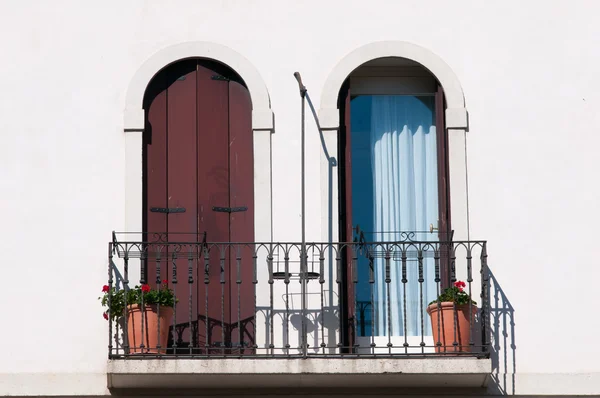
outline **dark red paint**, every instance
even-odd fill
[[[438,172],[438,215],[439,219],[438,228],[438,234],[441,242],[447,241],[451,239],[450,205],[449,180],[448,155],[448,142],[447,133],[445,127],[445,103],[443,89],[439,84],[435,97],[435,110],[437,150]],[[440,270],[442,282],[442,287],[445,288],[449,286],[450,261],[448,245],[441,245]]]
[[[238,82],[231,81],[229,85],[229,165],[230,207],[247,207],[247,211],[230,213],[230,241],[235,242],[252,242],[254,238],[254,207],[253,184],[254,180],[253,165],[253,137],[251,129],[251,102],[248,90]],[[230,262],[229,286],[231,290],[229,295],[232,299],[230,320],[232,324],[237,324],[231,339],[234,345],[248,340],[248,336],[254,336],[254,325],[247,322],[254,317],[254,296],[252,248],[246,246],[233,249],[230,255],[234,261]],[[238,256],[241,260],[238,264]]]
[[[144,156],[145,173],[144,178],[145,231],[148,239],[152,240],[152,232],[166,233],[169,242],[199,242],[206,231],[207,242],[254,242],[253,139],[251,125],[251,103],[248,91],[244,85],[236,81],[236,75],[219,64],[200,60],[188,60],[174,64],[156,76],[148,89],[146,104],[147,122]],[[203,353],[207,343],[212,353],[226,353],[239,351],[219,348],[223,342],[232,342],[235,347],[242,339],[247,346],[254,344],[254,292],[251,248],[246,249],[238,272],[235,249],[214,245],[210,249],[209,284],[205,283],[204,260],[193,259],[193,278],[191,307],[189,297],[187,246],[176,258],[177,274],[176,294],[178,298],[176,324],[188,323],[190,310],[193,322],[198,322],[197,346]],[[161,279],[172,279],[172,259],[165,257],[161,264]],[[186,212],[166,214],[150,212],[151,207],[186,208]],[[231,213],[213,211],[213,207],[230,207],[247,206],[247,212]],[[148,261],[148,280],[152,283],[156,281],[155,261]],[[234,80],[212,78],[226,74]],[[246,321],[242,328],[237,327],[238,319]],[[187,342],[189,330],[182,336]]]

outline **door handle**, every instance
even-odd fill
[[[432,234],[435,229],[436,231],[440,229],[436,227],[434,227],[432,223],[430,223],[429,230],[430,234],[431,232]]]

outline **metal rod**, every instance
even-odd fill
[[[321,311],[321,315],[322,319],[321,324],[321,342],[320,346],[322,350],[322,354],[326,353],[325,349],[327,345],[326,346],[325,339],[325,315],[324,296],[325,292],[324,289],[324,285],[325,281],[324,276],[325,269],[324,264],[325,261],[324,252],[325,249],[321,246],[319,249],[319,279],[320,289]],[[331,314],[331,307],[329,310]]]
[[[193,345],[194,337],[192,325],[193,311],[193,290],[194,286],[193,269],[194,261],[193,252],[194,246],[190,245],[188,253],[188,311],[189,333],[189,342],[188,346],[190,356],[193,352]],[[196,315],[197,317],[197,310]]]
[[[157,348],[157,352],[161,353],[160,352],[160,311],[160,304],[157,307],[157,331],[156,329],[158,343]],[[159,290],[162,288],[161,281],[162,283],[161,277],[161,273],[160,264],[157,262],[155,275],[156,279],[156,285]],[[147,268],[147,252],[145,251],[141,253],[141,267],[142,271]],[[150,275],[148,275],[148,280],[150,280]],[[166,348],[167,347],[161,347]]]
[[[253,286],[252,288],[253,292],[253,308],[254,320],[253,327],[252,332],[253,330],[253,336],[256,336],[256,331],[258,323],[257,315],[257,304],[256,306],[257,298],[257,293],[256,293],[258,282],[257,270],[258,264],[257,260],[258,258],[256,246],[252,246],[253,250],[253,278],[252,282]],[[258,353],[257,349],[258,347],[256,338],[253,338],[254,342],[251,353],[257,354]]]
[[[210,352],[210,341],[209,316],[209,306],[210,272],[210,253],[208,245],[204,244],[203,246],[204,268],[204,279],[205,301],[205,330],[204,343],[205,353],[208,355]]]
[[[147,352],[151,348],[149,343],[148,346],[144,345],[145,336],[148,337],[150,332],[146,329],[144,327],[146,323],[145,304],[144,295],[144,291],[143,287],[146,283],[145,276],[143,269],[141,271],[140,285],[142,286],[140,297],[141,297],[141,304],[139,308],[141,312],[141,324],[140,328],[141,336],[141,341],[139,346],[140,350],[139,352],[143,354]],[[149,341],[149,339],[146,340]],[[146,336],[145,334],[146,331]]]
[[[407,285],[408,281],[407,276],[407,252],[405,247],[402,248],[401,266],[402,280],[401,280],[403,287],[403,325],[404,343],[405,353],[408,354],[408,349],[409,345],[408,341],[407,322]]]
[[[375,317],[376,313],[375,300],[375,295],[374,291],[375,287],[375,279],[374,260],[368,254],[371,249],[367,248],[367,256],[369,263],[369,278],[370,294],[371,316],[371,341],[370,345],[372,354],[376,353],[375,346],[376,348],[375,337]]]
[[[424,353],[424,349],[425,345],[424,339],[425,331],[424,332],[425,324],[424,315],[423,311],[424,307],[423,284],[425,281],[424,276],[423,253],[423,246],[419,244],[418,249],[418,273],[419,291],[420,295],[419,300],[419,309],[421,328],[421,340],[420,344],[421,348],[421,353]]]
[[[108,307],[110,310],[112,303],[112,298],[113,276],[113,242],[109,243],[108,256]],[[107,311],[108,315],[109,327],[108,334],[109,338],[108,347],[108,358],[111,359],[113,354],[112,335],[112,331],[113,323],[112,325],[113,315],[111,311]],[[117,354],[118,352],[118,340],[117,342]],[[118,326],[117,328],[117,336],[118,334]]]
[[[392,333],[391,316],[391,268],[390,270],[391,250],[387,244],[385,247],[385,280],[387,296],[386,305],[387,303],[387,321],[388,341],[387,345],[390,356],[392,352],[391,348],[393,347],[391,340]]]
[[[301,99],[301,249],[300,270],[301,292],[301,300],[302,304],[301,308],[302,314],[301,340],[302,352],[303,356],[307,357],[307,336],[306,313],[306,308],[307,304],[306,299],[306,278],[307,266],[306,262],[307,258],[306,253],[306,226],[305,203],[305,99],[307,96],[307,90],[303,83],[299,72],[295,72],[294,76],[298,82]]]
[[[130,304],[127,300],[129,288],[129,251],[127,243],[125,244],[124,256],[123,260],[124,268],[124,273],[123,288],[125,291],[125,300],[124,323],[123,329],[125,332],[126,339],[125,337],[123,346],[125,354],[130,354],[129,337],[128,318],[129,306]]]
[[[240,245],[236,245],[236,266],[237,276],[236,280],[237,290],[237,328],[239,336],[238,345],[241,354],[243,351],[243,336],[241,322],[241,286],[242,282],[241,267],[242,255],[240,249]],[[233,351],[233,344],[232,349]]]
[[[489,294],[490,290],[489,283],[490,282],[489,273],[487,262],[487,244],[483,241],[482,248],[480,257],[481,261],[481,266],[480,270],[481,274],[481,291],[482,305],[481,309],[482,339],[482,351],[489,355],[489,346],[491,343],[490,306],[490,299]]]
[[[221,296],[221,337],[222,355],[225,355],[226,351],[225,350],[225,304],[225,267],[226,255],[225,251],[227,250],[226,246],[218,246],[220,254],[220,274]]]

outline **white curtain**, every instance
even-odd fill
[[[372,153],[373,199],[373,238],[377,242],[401,241],[401,231],[427,231],[430,223],[437,225],[438,215],[438,199],[436,137],[433,108],[434,97],[396,96],[372,96],[370,133]],[[429,317],[425,311],[427,304],[435,299],[434,260],[430,257],[424,260],[425,283],[419,284],[418,279],[418,259],[414,256],[408,260],[407,275],[408,283],[402,284],[401,263],[399,257],[391,260],[391,283],[385,283],[385,259],[380,257],[375,260],[375,336],[404,336],[404,322],[406,317],[406,336],[420,336],[423,329],[420,322],[424,321],[424,335],[430,334]],[[390,317],[388,317],[388,288],[389,292]],[[404,293],[406,293],[406,313],[404,309]],[[416,236],[421,239],[425,236],[421,234]]]

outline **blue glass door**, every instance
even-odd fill
[[[423,261],[423,278],[419,277],[417,256],[408,256],[405,278],[402,277],[400,257],[392,255],[389,276],[385,271],[384,251],[394,247],[390,243],[408,239],[423,240],[437,240],[439,235],[427,233],[431,223],[437,227],[439,218],[438,159],[438,140],[436,128],[436,97],[432,95],[362,95],[352,98],[350,109],[350,143],[351,173],[350,193],[352,225],[359,225],[367,242],[381,242],[381,246],[374,246],[370,254],[372,259],[359,255],[358,270],[358,281],[355,293],[355,311],[357,319],[357,336],[419,336],[431,334],[428,315],[424,312],[426,305],[436,297],[436,288],[433,257],[428,255]]]

